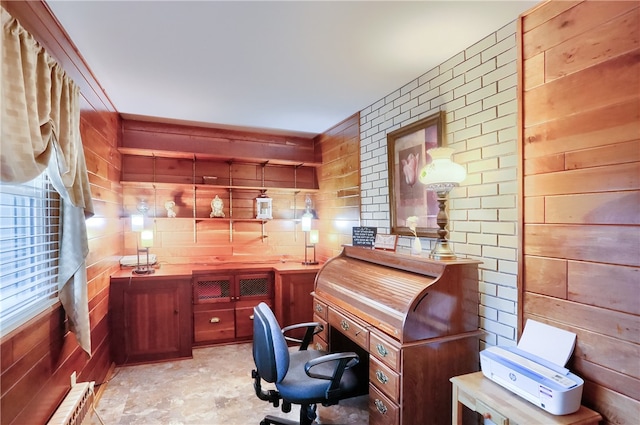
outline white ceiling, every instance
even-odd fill
[[[203,1],[67,1],[49,0],[48,5],[70,36],[119,112],[126,116],[147,116],[165,119],[290,132],[308,135],[318,134],[382,98],[510,22],[538,2],[521,0],[505,1]]]

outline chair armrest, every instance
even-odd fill
[[[341,353],[334,353],[325,355],[311,360],[305,364],[305,371],[307,375],[313,378],[329,380],[333,381],[332,386],[335,384],[339,385],[344,370],[351,368],[359,363],[359,356],[353,352],[345,352]],[[331,376],[312,372],[312,368],[320,364],[326,363],[329,362],[337,362],[336,367],[335,367]]]
[[[323,331],[324,327],[321,323],[317,322],[306,322],[288,326],[282,329],[282,332],[285,337],[285,341],[294,342],[300,344],[299,351],[306,350],[313,339],[313,336]],[[303,339],[296,338],[286,335],[287,332],[302,328],[306,328],[305,334]]]

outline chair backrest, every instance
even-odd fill
[[[285,376],[289,367],[289,353],[287,344],[280,327],[274,315],[269,306],[261,302],[258,306],[254,307],[253,334],[253,357],[259,376],[267,382],[274,383],[280,383]]]

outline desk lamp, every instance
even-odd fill
[[[311,227],[312,220],[314,217],[311,207],[311,199],[309,195],[307,195],[305,201],[305,211],[301,218],[301,229],[305,234],[305,257],[302,263],[304,265],[315,265],[319,263],[316,260],[316,245],[319,238],[319,234],[318,230],[312,230]],[[308,248],[313,248],[313,259],[312,261],[308,259],[307,254]]]
[[[432,162],[426,165],[421,171],[419,177],[420,182],[426,186],[427,190],[436,191],[439,209],[437,216],[437,223],[439,227],[437,242],[430,254],[430,258],[438,260],[451,260],[457,258],[450,247],[446,237],[448,233],[446,227],[448,223],[448,219],[446,211],[446,202],[448,193],[454,188],[458,186],[466,178],[466,171],[464,167],[452,161],[451,157],[454,152],[452,148],[439,147],[430,149],[426,152],[432,157]]]

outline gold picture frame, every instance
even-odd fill
[[[429,149],[442,146],[442,139],[444,116],[444,112],[439,112],[387,134],[388,166],[389,177],[390,229],[390,234],[411,236],[415,235],[407,225],[407,219],[413,216],[417,217],[416,236],[438,238],[436,218],[438,211],[437,197],[435,193],[427,190],[418,180],[419,171],[432,160],[427,153]]]

